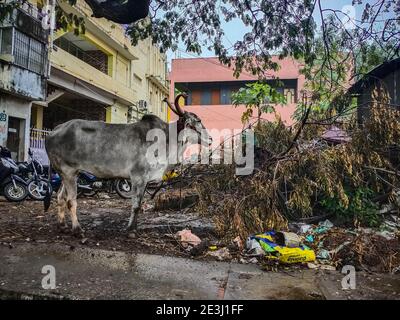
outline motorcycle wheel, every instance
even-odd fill
[[[47,180],[43,179],[39,179],[38,181],[32,180],[28,185],[28,191],[29,195],[32,199],[40,201],[44,200],[45,197],[47,193],[48,188],[49,190],[50,196],[53,192],[53,189],[50,183],[50,185],[49,185]]]
[[[81,195],[88,197],[92,197],[96,195],[97,194],[97,190],[93,190],[91,191],[83,191],[82,190]]]
[[[15,182],[16,186],[15,188],[14,185],[11,181],[10,183],[6,184],[3,189],[3,194],[8,201],[13,202],[20,202],[24,200],[29,195],[27,187],[23,184],[19,182]]]
[[[88,190],[81,188],[78,187],[77,190],[77,197],[92,197],[96,195],[97,194],[97,190]]]
[[[79,185],[88,186],[92,184],[84,178],[82,177],[78,177],[77,182],[77,196],[80,197],[86,196],[87,197],[92,197],[97,194],[97,190],[93,189],[92,190],[88,190],[83,188],[80,188]]]
[[[117,194],[122,198],[127,199],[131,198],[132,194],[132,186],[130,181],[126,179],[118,179],[116,182],[116,186],[115,184]]]

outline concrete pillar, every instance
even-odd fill
[[[42,106],[33,104],[32,106],[32,110],[31,115],[33,126],[38,129],[43,129],[43,115],[44,107]]]

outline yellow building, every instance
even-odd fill
[[[38,129],[52,129],[59,124],[75,118],[94,120],[101,120],[113,123],[125,123],[135,121],[145,113],[151,113],[158,116],[166,121],[168,116],[166,105],[162,103],[163,98],[169,96],[169,89],[166,79],[166,56],[160,53],[159,49],[153,45],[149,39],[133,47],[122,26],[104,19],[91,18],[91,8],[82,0],[78,0],[76,5],[72,7],[65,1],[58,1],[59,6],[67,13],[72,13],[85,19],[85,34],[75,35],[73,31],[58,30],[54,36],[54,43],[50,58],[51,67],[46,100],[34,102],[32,108],[31,125]]]

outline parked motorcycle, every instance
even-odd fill
[[[92,197],[100,191],[105,191],[105,186],[102,181],[97,179],[97,177],[87,172],[83,171],[79,173],[77,181],[77,192],[79,197],[81,196],[85,196]]]
[[[126,199],[130,198],[130,194],[131,186],[129,181],[125,179],[100,179],[88,172],[82,171],[79,175],[77,180],[78,184],[78,196],[94,196],[97,192],[117,193],[121,197]]]
[[[39,160],[35,158],[33,153],[30,148],[28,152],[29,158],[29,162],[19,164],[20,168],[20,173],[28,185],[28,191],[29,195],[32,199],[42,201],[45,197],[49,188],[49,193],[52,194],[53,190],[52,185],[48,183],[48,178],[46,174],[45,168]]]
[[[79,173],[77,180],[77,195],[80,197],[84,196],[91,197],[95,195],[99,192],[115,193],[115,192],[123,198],[130,198],[130,192],[131,188],[130,184],[127,180],[121,179],[116,180],[106,179],[100,179],[88,172],[83,171]],[[51,185],[53,190],[57,193],[63,181],[58,173],[52,172],[51,179]],[[43,171],[48,172],[48,168],[45,167]],[[46,175],[46,182],[48,178]]]
[[[4,195],[7,200],[13,202],[19,202],[25,200],[29,193],[28,190],[28,185],[26,181],[22,178],[17,175],[22,168],[11,158],[11,152],[7,148],[0,146],[0,193]]]
[[[115,187],[117,194],[121,197],[125,199],[130,199],[132,194],[132,185],[130,180],[128,179],[117,179],[115,182]]]

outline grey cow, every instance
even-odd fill
[[[83,235],[83,231],[78,221],[77,214],[77,174],[81,171],[88,171],[100,178],[123,178],[130,179],[132,184],[132,210],[127,229],[137,229],[137,217],[141,207],[141,203],[147,183],[152,180],[160,180],[165,173],[171,166],[169,159],[169,147],[166,148],[167,156],[164,161],[160,161],[155,165],[146,157],[147,152],[154,142],[148,141],[146,137],[149,130],[158,129],[164,132],[168,145],[170,124],[153,115],[145,115],[139,122],[131,124],[110,124],[98,121],[72,120],[56,127],[46,139],[46,149],[52,166],[61,176],[63,183],[57,196],[58,204],[58,226],[64,229],[67,225],[65,218],[66,208],[70,212],[72,224],[72,232]],[[175,99],[175,108],[165,99],[171,110],[179,116],[176,126],[178,133],[186,128],[190,128],[203,143],[210,143],[211,138],[204,134],[205,128],[198,117],[194,114],[189,112],[183,112],[179,105],[178,101],[182,94]],[[177,158],[181,156],[184,151],[183,143],[179,143],[175,150]],[[45,200],[45,210],[47,211],[50,205],[50,200],[48,196]]]

